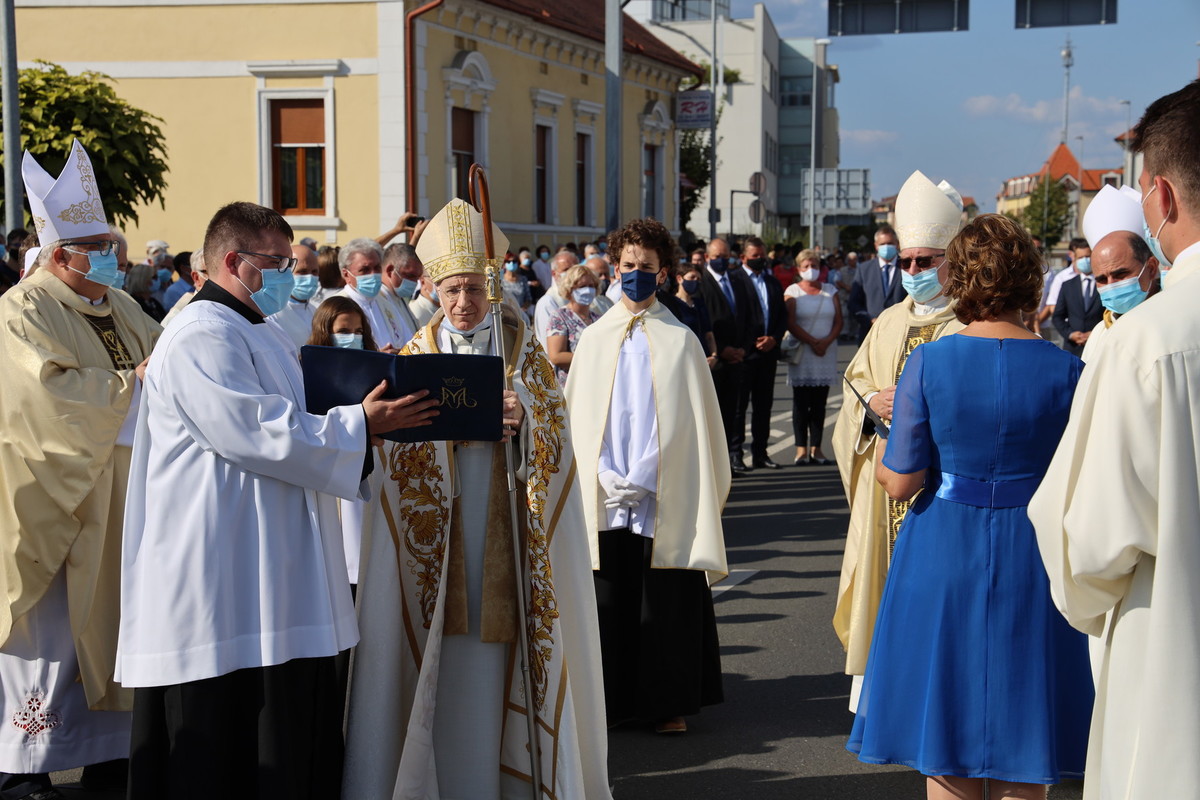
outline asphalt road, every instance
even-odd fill
[[[688,719],[688,733],[665,737],[646,727],[624,726],[610,731],[610,774],[616,800],[657,800],[703,798],[762,800],[864,800],[924,797],[924,778],[910,769],[862,764],[843,748],[853,720],[848,708],[849,678],[842,673],[844,654],[831,626],[848,515],[836,467],[794,467],[790,417],[791,394],[780,368],[772,418],[771,458],[787,467],[777,471],[760,469],[735,480],[724,518],[731,578],[714,589],[720,639],[726,701]],[[825,453],[832,458],[829,439],[842,392],[835,385],[829,401]],[[1053,787],[1050,800],[1073,800],[1082,796],[1079,783]],[[66,788],[71,800],[119,800],[121,793],[92,793]],[[78,778],[78,771],[55,774],[56,783],[70,787]],[[843,344],[840,354],[843,366],[853,354],[853,347]]]

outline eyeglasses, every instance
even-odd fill
[[[483,298],[486,293],[485,288],[472,286],[464,287],[456,287],[458,286],[439,290],[439,294],[455,301],[464,293],[471,300],[477,300]]]
[[[242,259],[260,271],[273,270],[283,273],[291,271],[298,263],[298,258],[291,256],[279,256],[259,253],[248,251],[234,251],[240,256],[254,256],[260,258],[267,259],[270,266],[262,267],[244,258]]]
[[[945,256],[918,256],[920,257],[902,258],[898,259],[898,264],[902,270],[907,270],[914,261],[920,270],[927,270],[932,266],[935,259],[943,259]]]
[[[103,240],[99,241],[72,241],[64,243],[63,247],[74,252],[84,253],[91,252],[95,252],[102,256],[107,256],[117,251],[119,247],[119,243],[111,240]],[[71,247],[84,247],[90,249],[82,250],[71,250]]]

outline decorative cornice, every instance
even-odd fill
[[[246,62],[246,70],[254,76],[267,78],[276,77],[319,77],[345,75],[349,73],[349,67],[340,59],[307,59],[303,60],[271,60]]]

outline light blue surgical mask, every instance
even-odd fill
[[[1155,233],[1151,233],[1147,222],[1144,217],[1144,203],[1154,192],[1158,188],[1156,183],[1142,200],[1144,237],[1153,255],[1159,260],[1160,278],[1162,273],[1168,272],[1172,265],[1163,252],[1158,238],[1167,221],[1167,217],[1165,217]],[[1168,215],[1173,211],[1173,197]]]
[[[86,255],[89,263],[89,268],[86,272],[67,266],[73,271],[83,275],[86,279],[95,283],[110,287],[114,286],[118,280],[119,270],[115,248],[106,255],[93,251],[81,251],[72,249],[68,247],[63,247],[70,252]]]
[[[415,281],[408,279],[403,279],[401,283],[396,290],[397,295],[407,300],[411,300],[417,293],[420,285]]]
[[[251,293],[249,298],[265,318],[277,313],[285,307],[294,286],[294,277],[290,271],[282,272],[272,269],[262,270],[239,254],[240,259],[261,273],[262,287],[258,290]],[[248,290],[247,286],[235,275],[235,279]]]
[[[939,276],[940,267],[932,267],[914,275],[901,271],[901,277],[902,285],[911,298],[918,303],[926,303],[935,298],[942,290],[942,286]]]
[[[1136,276],[1097,287],[1101,301],[1104,307],[1116,314],[1124,314],[1131,310],[1145,300],[1148,295],[1148,291],[1141,288],[1140,281],[1145,269],[1144,264],[1141,272]]]
[[[126,273],[118,270],[116,281],[112,284],[110,288],[116,289],[120,290],[124,288],[126,277]]]
[[[576,302],[583,306],[590,306],[595,299],[597,291],[595,287],[583,287],[573,290],[572,297]]]
[[[1076,258],[1075,267],[1079,273],[1087,275],[1092,273],[1091,262],[1091,257],[1081,257],[1077,259]]]
[[[380,291],[382,279],[380,273],[373,273],[356,277],[356,290],[365,297],[372,298],[376,296]]]
[[[334,347],[346,349],[352,349],[363,350],[363,334],[337,333],[332,333],[331,336]]]
[[[517,262],[513,261],[505,261],[505,267],[506,271],[510,272],[514,272],[517,270],[518,266]]]
[[[308,300],[315,294],[319,287],[319,281],[317,275],[307,274],[302,275],[294,275],[294,285],[291,293],[291,297],[299,301],[304,302]]]
[[[438,294],[436,288],[431,288],[430,293],[430,299],[434,304],[438,303]]]
[[[898,253],[897,247],[891,243],[880,245],[877,250],[877,254],[879,259],[884,262],[891,262],[897,257]]]

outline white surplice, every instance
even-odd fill
[[[649,342],[641,325],[634,324],[628,337],[623,340],[613,382],[610,410],[603,437],[598,465],[598,473],[612,472],[649,493],[632,509],[621,507],[608,509],[608,530],[629,527],[633,533],[653,539],[657,504],[655,494],[658,484],[659,451],[657,418]]]
[[[1090,735],[1084,794],[1086,800],[1137,800],[1196,797],[1200,783],[1200,717],[1192,711],[1200,705],[1200,573],[1200,414],[1200,314],[1200,243],[1181,254],[1164,282],[1164,290],[1132,310],[1106,333],[1103,349],[1084,371],[1075,396],[1069,422],[1044,481],[1029,506],[1056,605],[1073,626],[1094,636],[1105,635],[1105,647]]]
[[[335,407],[325,416],[306,414],[301,370],[294,345],[275,325],[254,324],[228,306],[196,299],[181,314],[153,352],[147,372],[134,445],[123,542],[122,614],[117,669],[117,680],[131,687],[173,685],[222,675],[238,669],[276,665],[292,659],[331,656],[357,643],[357,630],[346,573],[336,499],[358,497],[367,438],[366,419],[360,406]]]
[[[304,345],[312,335],[312,323],[316,307],[310,302],[301,302],[289,298],[284,308],[268,318],[268,323],[277,325],[298,348]]]
[[[351,299],[360,306],[369,323],[374,340],[378,349],[383,349],[389,346],[400,349],[409,341],[415,332],[408,324],[406,317],[401,315],[398,308],[383,290],[373,297],[367,297],[348,284],[339,294]]]

